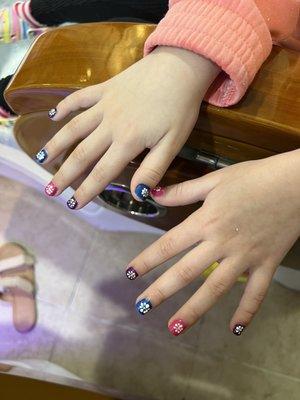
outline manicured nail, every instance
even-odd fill
[[[156,197],[160,197],[164,195],[165,193],[165,189],[162,187],[157,187],[153,189],[152,189],[150,193],[151,193],[151,196]]]
[[[39,164],[43,164],[47,159],[48,158],[48,154],[46,149],[43,149],[41,150],[36,154],[35,159]]]
[[[178,320],[174,320],[168,327],[169,330],[171,334],[175,336],[179,336],[187,327],[187,326],[183,320],[179,319]]]
[[[58,190],[57,186],[52,182],[50,182],[45,188],[45,194],[48,196],[55,196]]]
[[[136,194],[140,200],[144,201],[149,197],[150,193],[150,189],[147,185],[143,184],[138,184],[135,190],[135,192]]]
[[[236,336],[240,336],[243,332],[246,327],[243,325],[238,324],[238,325],[235,326],[233,330],[233,334],[238,335]]]
[[[57,109],[56,108],[52,108],[54,109],[51,109],[48,113],[49,118],[53,119],[57,113]]]
[[[136,303],[136,308],[138,312],[142,315],[144,315],[148,313],[152,308],[152,305],[149,299],[143,299]]]
[[[129,280],[134,280],[138,277],[138,273],[136,271],[133,267],[129,267],[126,271],[126,275]]]
[[[67,205],[69,209],[73,210],[76,209],[76,208],[78,204],[77,200],[73,197],[67,201]]]

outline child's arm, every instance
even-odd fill
[[[257,72],[271,51],[272,43],[285,43],[289,40],[295,42],[292,36],[296,28],[299,18],[300,2],[296,0],[208,0],[170,0],[170,9],[166,16],[159,24],[155,32],[151,35],[146,44],[145,53],[150,53],[154,47],[164,45],[185,48],[210,59],[219,66],[223,71],[204,98],[211,103],[223,107],[235,104],[242,98]]]

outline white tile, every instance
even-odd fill
[[[24,334],[19,333],[14,329],[12,319],[12,309],[9,303],[0,302],[0,359],[4,359],[19,360],[28,358],[49,360],[53,346],[56,339],[56,335],[63,317],[63,311],[48,304],[41,302],[38,305],[38,322],[36,326],[31,332]]]

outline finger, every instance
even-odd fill
[[[156,307],[181,289],[189,284],[199,277],[204,270],[221,257],[221,251],[211,242],[202,242],[200,245],[193,249],[172,267],[168,270],[149,287],[141,294],[137,300],[137,305],[141,301],[145,301],[147,298],[151,303],[151,307]]]
[[[122,172],[129,163],[131,161],[143,150],[139,148],[133,149],[129,152],[126,145],[117,144],[115,141],[102,158],[96,165],[89,175],[77,190],[72,198],[67,203],[68,207],[72,209],[79,209],[83,207],[103,191],[108,184]]]
[[[55,196],[60,194],[85,172],[93,164],[102,157],[109,147],[111,143],[111,139],[104,127],[100,125],[100,127],[79,144],[63,164],[54,176],[52,180],[45,188],[45,193],[50,196]],[[100,136],[101,141],[98,140]]]
[[[130,262],[126,272],[127,277],[132,280],[132,276],[135,275],[135,277],[144,275],[159,265],[172,258],[183,251],[192,246],[196,243],[201,241],[201,236],[199,233],[201,230],[202,210],[200,209],[195,212],[184,221],[169,231],[138,255],[135,259]]]
[[[258,311],[262,303],[266,296],[269,287],[273,277],[274,271],[270,269],[259,267],[250,273],[247,284],[245,290],[238,307],[230,323],[230,329],[235,335],[239,336],[250,323],[253,318]]]
[[[228,258],[221,262],[219,266],[209,277],[200,288],[170,320],[168,326],[170,332],[176,336],[192,326],[227,292],[228,292],[237,280],[239,276],[245,269],[235,260]]]
[[[102,94],[101,85],[90,86],[76,91],[63,99],[57,106],[57,107],[49,111],[49,116],[52,120],[56,121],[60,121],[72,112],[78,111],[78,110],[91,107],[98,103],[101,98]]]
[[[165,188],[157,187],[151,191],[151,195],[159,204],[167,206],[181,206],[191,204],[200,201],[204,201],[207,196],[216,186],[219,183],[222,170],[219,170],[203,176],[203,177],[187,181],[174,185]]]
[[[96,129],[98,125],[102,122],[102,115],[96,108],[92,108],[75,117],[60,130],[45,146],[37,155],[36,158],[38,162],[44,164],[48,163],[52,161],[79,141],[88,136],[92,131]]]
[[[143,201],[149,196],[150,192],[150,188],[154,188],[159,183],[173,160],[180,149],[180,147],[176,145],[176,146],[168,140],[161,140],[147,155],[134,175],[131,182],[131,191],[134,197],[139,201]]]

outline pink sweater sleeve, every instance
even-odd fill
[[[242,98],[262,64],[271,52],[272,42],[271,29],[268,22],[273,23],[265,6],[267,4],[273,15],[280,11],[280,4],[284,3],[285,9],[288,2],[300,4],[296,0],[176,0],[171,0],[169,11],[166,16],[159,24],[154,33],[148,38],[145,48],[145,54],[149,53],[157,46],[162,45],[179,47],[187,49],[204,56],[217,64],[222,68],[222,72],[213,84],[206,95],[206,100],[215,105],[225,107],[235,104]],[[290,14],[290,19],[283,24],[286,29],[292,18]],[[272,2],[274,7],[269,7]]]

